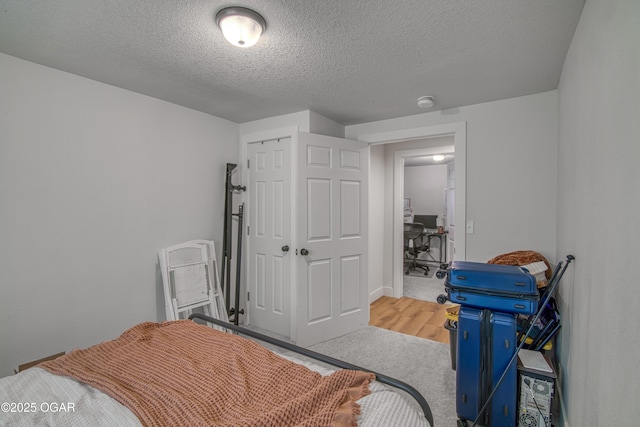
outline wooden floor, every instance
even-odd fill
[[[449,305],[441,305],[436,303],[403,297],[398,299],[393,297],[383,296],[370,305],[370,325],[443,343],[449,343],[449,331],[444,328],[446,309]]]

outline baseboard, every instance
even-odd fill
[[[556,389],[555,391],[559,401],[560,412],[561,414],[560,420],[558,420],[558,427],[570,427],[567,415],[564,397],[561,390],[561,387],[556,382]]]
[[[369,304],[373,303],[375,301],[381,297],[384,296],[384,287],[379,287],[379,288],[375,290],[369,294]]]
[[[381,297],[384,296],[389,296],[393,297],[394,293],[393,292],[393,287],[391,286],[382,286],[369,293],[369,304],[373,303],[375,301]]]
[[[392,285],[389,286],[384,286],[383,289],[383,294],[386,296],[394,297],[394,290]]]

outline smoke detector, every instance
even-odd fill
[[[418,107],[427,109],[433,107],[435,103],[435,98],[432,96],[423,96],[417,99],[417,103]]]

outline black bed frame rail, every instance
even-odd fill
[[[423,396],[413,387],[399,380],[331,357],[308,349],[249,330],[236,325],[219,320],[200,313],[195,313],[189,316],[189,320],[199,319],[225,328],[239,333],[297,353],[311,358],[343,369],[356,370],[368,372],[375,374],[377,382],[378,381],[404,391],[416,400],[431,426],[434,427],[433,416],[429,405]]]

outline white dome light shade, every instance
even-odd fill
[[[238,7],[229,7],[221,10],[217,13],[216,18],[217,23],[222,31],[225,38],[232,44],[239,47],[246,48],[253,46],[257,43],[262,33],[266,28],[266,23],[263,17],[257,13],[249,9]]]
[[[441,154],[436,154],[438,155],[433,155],[433,160],[437,162],[441,161],[445,159],[445,156]]]

